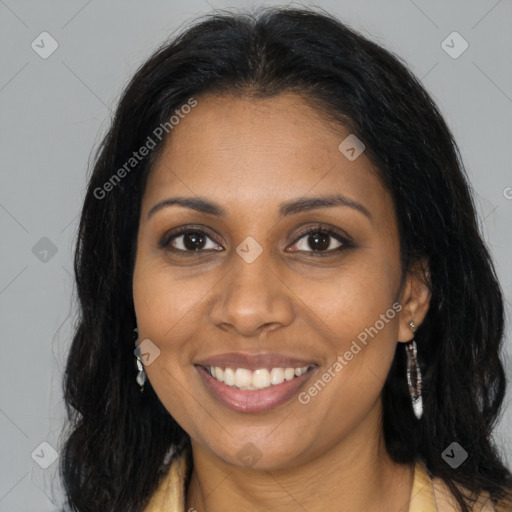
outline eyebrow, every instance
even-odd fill
[[[290,200],[280,204],[279,209],[280,219],[295,214],[321,208],[340,206],[349,207],[363,214],[373,223],[373,217],[367,208],[358,202],[341,194],[318,197],[304,197]],[[155,204],[149,211],[147,215],[147,221],[158,211],[164,208],[171,206],[176,205],[192,209],[199,212],[220,217],[227,217],[227,212],[221,206],[202,197],[185,197],[179,196],[165,199]]]

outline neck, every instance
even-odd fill
[[[228,464],[192,441],[194,467],[186,495],[186,510],[195,509],[202,512],[216,512],[237,509],[251,512],[273,510],[292,512],[302,509],[312,512],[331,510],[357,511],[408,510],[414,475],[414,465],[401,465],[393,462],[386,451],[381,428],[366,429],[361,423],[357,430],[320,454],[302,463],[272,470],[263,470],[242,468]],[[370,425],[379,425],[369,416],[365,421]]]

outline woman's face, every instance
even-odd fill
[[[337,446],[373,438],[380,434],[381,392],[398,342],[413,338],[406,324],[413,318],[414,301],[404,295],[410,286],[400,289],[399,237],[391,198],[371,169],[371,164],[364,152],[356,158],[348,141],[338,149],[350,132],[327,122],[296,95],[284,94],[268,99],[199,96],[197,106],[176,125],[150,175],[142,202],[133,286],[139,336],[151,356],[145,369],[153,388],[166,409],[190,435],[195,446],[227,463],[277,469],[308,461]],[[153,210],[160,202],[180,196],[196,203],[168,204]],[[314,208],[290,203],[315,200]],[[213,378],[208,372],[208,365],[222,369]],[[342,199],[336,203],[320,200],[337,196]],[[305,374],[290,369],[307,367]],[[185,228],[190,234],[175,234]]]

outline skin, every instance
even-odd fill
[[[408,510],[414,467],[393,463],[387,453],[383,441],[381,393],[398,343],[413,339],[409,321],[420,325],[428,310],[430,296],[427,286],[411,271],[402,285],[397,224],[393,203],[364,153],[351,162],[337,148],[349,132],[342,126],[328,122],[297,95],[286,93],[270,98],[200,96],[196,107],[176,125],[150,175],[142,201],[133,284],[139,339],[149,338],[161,352],[145,372],[163,405],[192,438],[194,468],[186,499],[186,509],[213,512],[236,509],[250,511],[340,510],[355,511]],[[315,374],[301,391],[306,390],[346,351],[361,332],[374,324],[396,301],[403,307],[306,406],[295,398],[272,410],[256,413],[236,412],[219,403],[206,388],[192,362],[223,352],[273,352],[306,358],[319,364]],[[341,205],[301,212],[279,219],[278,209],[282,202],[305,196],[316,197],[340,193],[362,204],[371,213],[371,220],[356,209]],[[340,242],[327,237],[329,257],[311,256],[315,247],[300,230],[321,224],[347,232],[353,246],[337,252]],[[224,218],[175,205],[160,209],[148,219],[148,212],[158,202],[176,195],[205,197],[227,210]],[[201,252],[191,251],[184,256],[184,236],[179,236],[164,249],[157,245],[164,235],[178,226],[202,229],[207,235]],[[250,235],[264,251],[249,264],[235,250]],[[244,466],[237,454],[250,442],[256,446],[261,456],[252,467]]]

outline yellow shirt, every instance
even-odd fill
[[[415,467],[413,485],[411,493],[409,512],[454,512],[459,510],[455,500],[442,480],[435,478],[431,479],[424,465],[418,461]],[[172,461],[168,474],[163,478],[143,512],[185,512],[185,492],[186,458],[184,454]],[[474,506],[474,512],[511,512],[512,508],[495,508],[491,500],[483,495]]]

